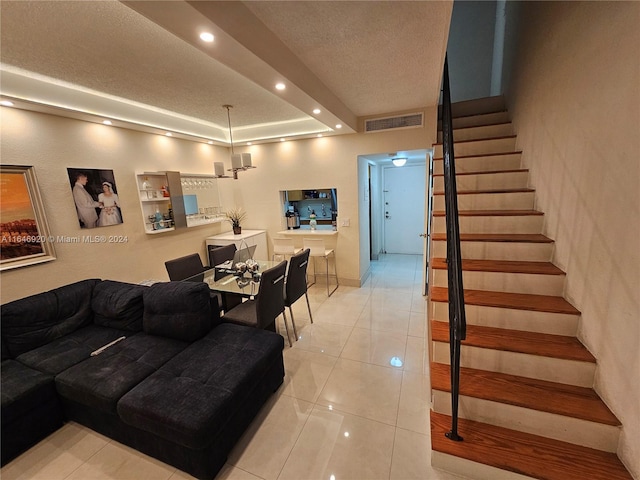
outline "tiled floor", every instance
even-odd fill
[[[421,256],[387,255],[372,264],[372,275],[361,289],[342,286],[328,299],[322,285],[313,286],[309,293],[315,323],[311,325],[303,298],[294,307],[299,339],[292,348],[286,347],[284,354],[286,373],[284,384],[269,401],[232,452],[217,479],[276,480],[392,480],[425,479],[452,480],[460,477],[430,468],[429,413],[429,382],[425,353],[425,301],[421,294],[422,272]],[[173,480],[193,478],[175,469],[74,423],[70,423],[0,470],[2,480],[27,479],[60,480],[64,479]]]

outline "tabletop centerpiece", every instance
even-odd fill
[[[232,209],[225,212],[225,216],[227,221],[231,223],[233,230],[235,236],[241,234],[241,224],[242,220],[246,217],[247,213],[239,207],[237,207]]]

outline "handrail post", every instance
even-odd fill
[[[449,320],[450,338],[450,353],[452,430],[444,435],[455,441],[464,440],[458,433],[458,412],[461,342],[466,336],[466,324],[462,278],[457,196],[452,118],[448,66],[447,56],[445,62],[443,76],[443,94],[442,117],[444,176],[446,213],[447,248]]]

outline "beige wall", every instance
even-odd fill
[[[100,235],[121,235],[129,238],[125,244],[55,244],[57,260],[44,264],[4,271],[0,275],[0,299],[2,303],[88,277],[137,282],[147,279],[168,280],[164,264],[166,260],[197,251],[207,261],[204,238],[231,229],[227,223],[190,228],[159,235],[148,235],[144,233],[134,174],[146,171],[176,170],[188,173],[210,173],[213,161],[224,161],[228,165],[229,149],[38,113],[2,107],[0,156],[3,164],[34,165],[52,235],[79,236],[89,231],[79,227],[66,171],[66,167],[105,169],[113,169],[121,202],[124,224],[98,229]],[[340,280],[346,284],[358,285],[368,268],[368,260],[361,266],[360,251],[357,157],[362,154],[431,147],[435,133],[435,107],[427,112],[425,128],[404,130],[391,133],[361,134],[268,144],[236,149],[251,152],[256,169],[240,173],[239,180],[219,180],[223,206],[243,206],[249,214],[242,226],[268,230],[270,248],[273,235],[284,228],[279,190],[332,187],[338,188],[339,218],[350,218],[351,227],[340,227],[336,245]]]
[[[582,313],[578,336],[598,360],[596,389],[624,425],[618,454],[636,478],[640,478],[640,180],[639,172],[640,48],[640,2],[535,2],[523,8],[522,37],[509,102],[525,164],[531,169],[531,178],[537,192],[537,208],[545,213],[545,233],[556,241],[554,263],[567,271],[565,295]]]

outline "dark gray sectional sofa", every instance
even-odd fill
[[[2,465],[57,429],[67,420],[75,421],[202,479],[212,479],[223,465],[230,450],[271,394],[281,385],[284,375],[282,351],[285,342],[279,334],[221,322],[217,303],[205,283],[169,282],[144,286],[106,280],[89,279],[2,305],[1,310],[2,356],[1,386],[2,406]],[[119,339],[98,354],[92,353]]]

